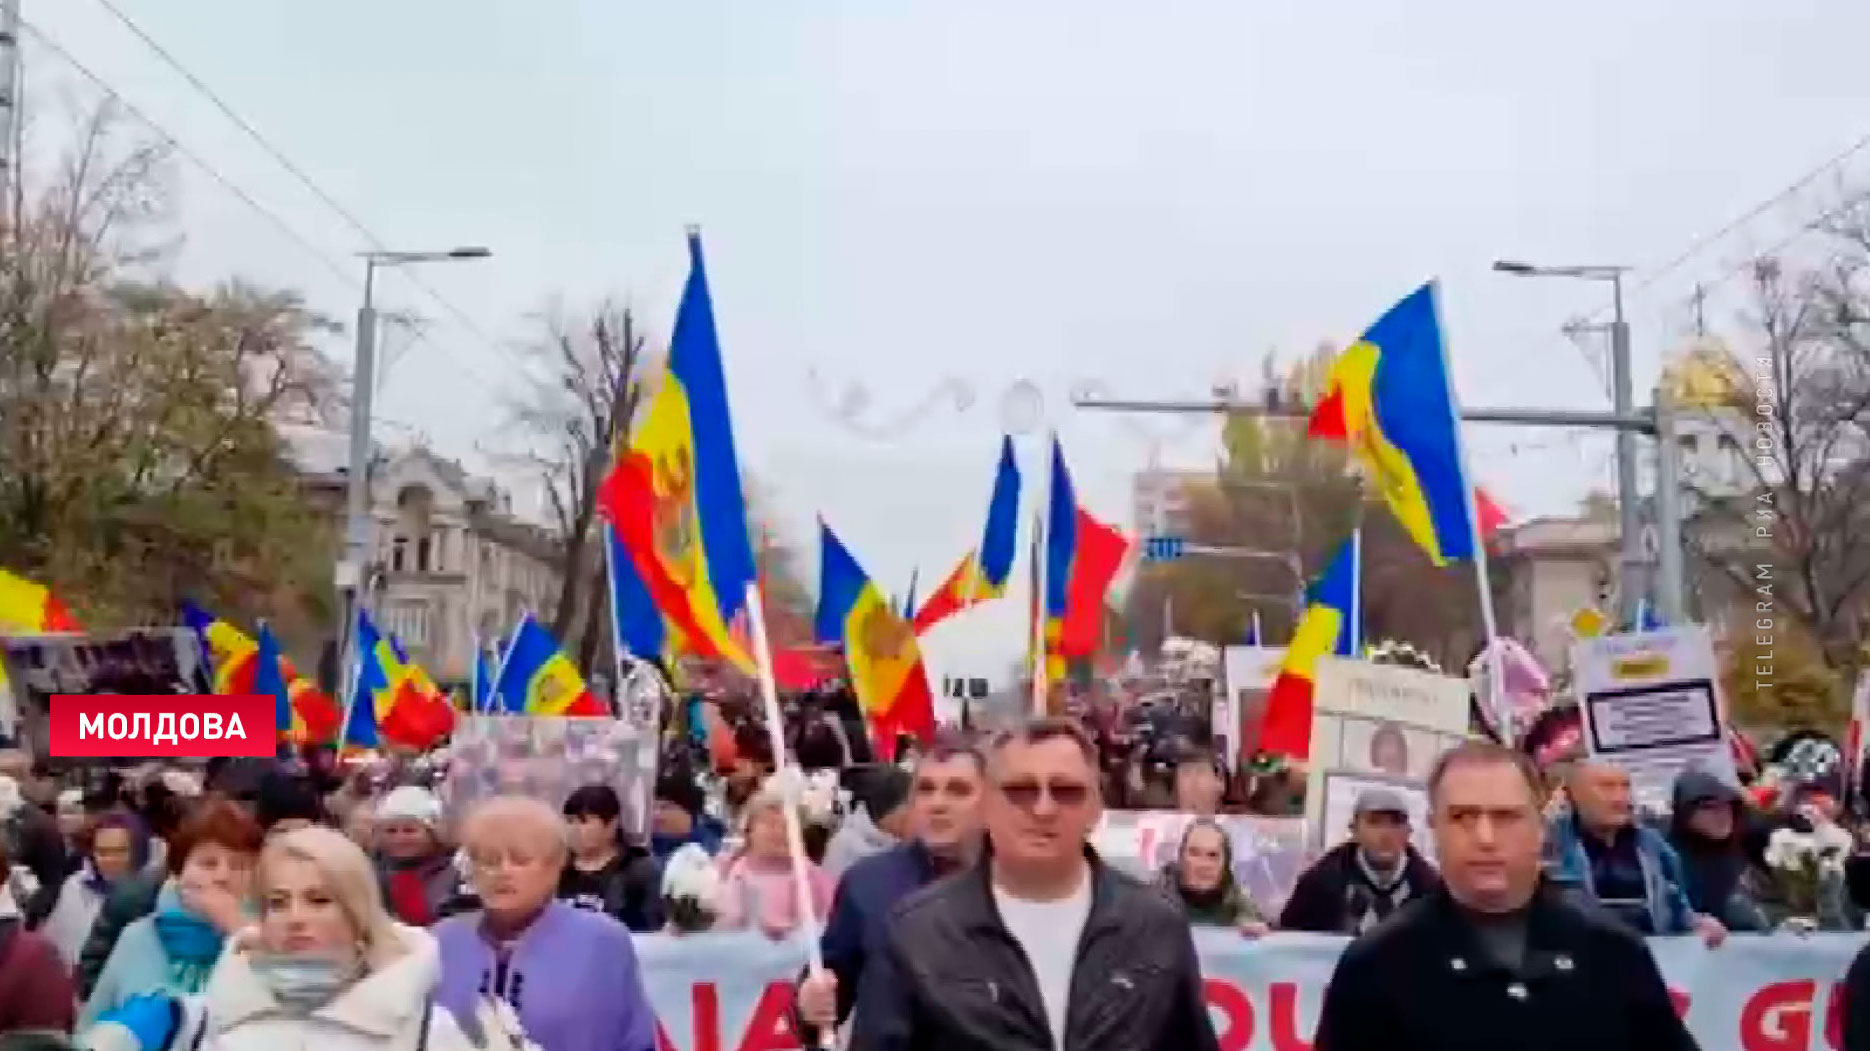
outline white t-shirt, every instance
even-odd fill
[[[1031,901],[1015,897],[996,883],[993,887],[994,898],[1005,927],[1025,953],[1035,973],[1052,1033],[1054,1047],[1062,1049],[1077,949],[1092,905],[1091,883],[1087,872],[1076,890],[1066,897],[1048,901]]]

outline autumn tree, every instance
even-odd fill
[[[1190,542],[1260,552],[1253,557],[1197,557],[1144,569],[1128,600],[1127,617],[1145,644],[1157,641],[1169,606],[1178,632],[1222,644],[1242,639],[1257,608],[1265,638],[1276,645],[1289,638],[1302,607],[1302,589],[1319,574],[1354,528],[1362,526],[1362,619],[1365,639],[1391,638],[1411,643],[1451,667],[1464,662],[1480,637],[1471,565],[1433,568],[1380,499],[1367,492],[1343,447],[1307,438],[1305,419],[1276,413],[1230,415],[1222,427],[1223,452],[1212,480],[1189,489],[1188,536]],[[1259,398],[1274,408],[1311,405],[1320,394],[1336,348],[1321,346],[1309,357],[1282,372],[1267,358]]]
[[[310,342],[326,325],[293,295],[232,282],[207,293],[178,288],[163,278],[168,151],[122,135],[109,102],[83,118],[46,180],[20,186],[0,234],[0,490],[0,564],[53,585],[85,622],[98,627],[174,623],[179,601],[192,596],[242,620],[267,616],[307,643],[328,628],[333,525],[303,499],[277,424],[322,419],[337,409],[335,372]]]
[[[1858,668],[1870,604],[1870,197],[1858,196],[1819,227],[1820,252],[1758,260],[1750,271],[1751,308],[1740,318],[1739,353],[1704,351],[1703,356],[1724,355],[1719,395],[1680,411],[1714,423],[1738,478],[1689,480],[1694,514],[1686,532],[1697,566],[1703,610],[1712,615],[1732,613],[1747,635],[1800,636],[1833,674]],[[1760,619],[1775,621],[1778,631],[1752,631]]]
[[[557,571],[562,584],[549,626],[563,643],[576,639],[579,666],[590,667],[598,653],[608,620],[604,558],[599,527],[598,492],[642,398],[647,337],[630,306],[609,299],[578,315],[556,304],[538,315],[539,334],[525,349],[529,370],[506,407],[512,423],[525,438],[524,449],[500,451],[501,457],[534,472],[545,493],[553,530],[560,542]]]

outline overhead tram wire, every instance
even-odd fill
[[[375,251],[388,251],[388,245],[354,213],[327,191],[190,69],[144,30],[112,0],[96,0],[109,14],[213,105],[246,136],[357,233]],[[400,275],[447,312],[457,324],[497,353],[513,358],[513,351],[489,335],[473,318],[411,271]]]
[[[163,143],[264,219],[290,241],[318,262],[349,290],[361,295],[363,287],[353,268],[342,263],[295,228],[276,212],[264,205],[134,103],[41,27],[22,17],[20,23],[22,28],[159,137]],[[503,387],[491,381],[479,370],[459,360],[451,360],[451,364],[469,376],[497,401],[502,395]],[[415,341],[422,342],[429,338],[418,330]]]
[[[277,230],[322,264],[336,278],[354,291],[361,293],[362,287],[355,274],[293,227],[275,212],[263,205],[137,106],[40,27],[22,17],[21,27],[160,137],[165,145],[198,168],[231,194],[273,225]]]

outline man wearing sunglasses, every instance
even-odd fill
[[[972,864],[979,852],[985,759],[978,749],[958,741],[938,739],[917,761],[912,780],[908,824],[912,839],[854,863],[841,877],[820,945],[826,971],[800,980],[795,1011],[807,1046],[817,1046],[817,1034],[842,1023],[852,1009],[867,962],[880,948],[890,910],[916,890]]]
[[[988,837],[981,865],[910,896],[893,910],[884,940],[864,970],[855,1013],[853,1051],[1217,1051],[1189,926],[1177,903],[1105,865],[1087,845],[1101,814],[1095,748],[1075,721],[1042,718],[996,740],[988,756],[984,814]]]

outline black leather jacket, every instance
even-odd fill
[[[1053,1051],[1054,1045],[1037,980],[1025,954],[1002,922],[990,888],[990,855],[970,870],[917,891],[893,909],[884,951],[865,966],[855,1009],[851,1051]],[[1190,927],[1179,906],[1154,889],[1109,868],[1087,849],[1092,869],[1092,903],[1078,947],[1063,1045],[1066,1051],[1217,1051]]]

